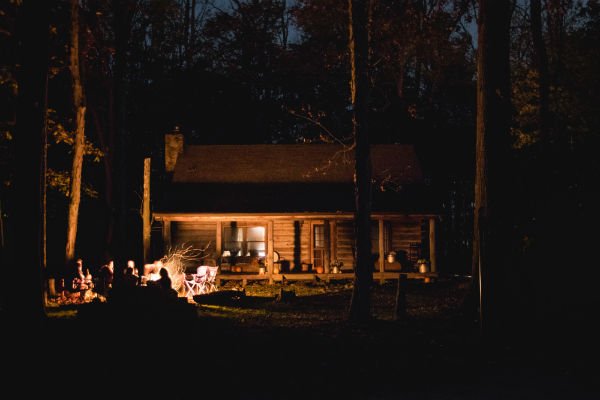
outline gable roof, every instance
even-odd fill
[[[265,145],[197,145],[187,146],[177,160],[172,181],[174,183],[267,184],[299,183],[306,184],[337,183],[352,183],[354,170],[354,150],[344,151],[341,145],[325,144],[269,144]],[[399,184],[418,183],[422,181],[422,172],[413,145],[371,145],[371,153],[373,172],[373,178],[379,182],[384,180]]]
[[[343,151],[342,146],[327,144],[293,145],[204,145],[187,146],[177,159],[171,183],[163,187],[156,197],[159,212],[184,213],[226,213],[247,212],[251,213],[288,212],[354,212],[353,160],[354,151]],[[371,153],[374,182],[372,204],[372,211],[412,213],[430,213],[434,210],[437,196],[433,195],[430,187],[424,184],[419,162],[412,145],[371,145]]]

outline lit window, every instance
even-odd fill
[[[266,241],[265,243],[266,230],[264,226],[241,226],[234,222],[230,226],[223,227],[223,250],[234,256],[239,256],[264,257],[266,254]]]

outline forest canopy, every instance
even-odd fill
[[[84,157],[82,215],[83,224],[98,227],[90,232],[81,232],[80,249],[90,249],[93,242],[110,240],[106,224],[115,208],[115,196],[124,196],[127,210],[135,211],[139,198],[122,192],[139,192],[140,158],[150,155],[160,165],[163,135],[177,126],[189,143],[205,144],[350,142],[352,106],[349,87],[348,14],[345,2],[329,0],[129,0],[114,1],[86,0],[79,2],[81,75],[86,99],[86,148]],[[369,115],[371,143],[408,143],[416,146],[431,183],[437,188],[445,220],[442,229],[445,262],[468,260],[471,230],[476,103],[476,26],[478,10],[474,1],[456,0],[407,1],[373,0],[369,12]],[[513,155],[521,165],[515,190],[539,190],[550,182],[580,194],[598,168],[593,154],[598,142],[600,92],[599,77],[600,6],[598,1],[545,0],[512,2],[510,55],[512,106],[511,136]],[[72,137],[75,130],[69,67],[70,5],[65,1],[54,1],[50,13],[48,86],[49,130],[48,167],[51,172],[48,206],[49,229],[63,232]],[[12,153],[19,88],[18,18],[22,1],[12,0],[0,5],[0,146],[2,169],[1,201],[5,203],[10,193]],[[530,211],[541,218],[541,198],[533,196],[530,204],[524,204],[523,231],[534,236]],[[582,195],[572,202],[578,210],[587,207]],[[549,179],[539,184],[541,171],[549,171]],[[54,235],[56,247],[61,248],[62,235]],[[532,159],[543,160],[543,165],[530,166]],[[549,147],[552,157],[543,156]]]

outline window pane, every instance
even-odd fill
[[[223,239],[226,241],[242,241],[243,239],[243,232],[242,228],[232,227],[224,227],[223,230]]]
[[[266,244],[265,240],[266,234],[266,228],[263,226],[239,226],[237,222],[231,222],[231,226],[223,226],[223,248],[224,252],[227,251],[233,256],[260,257],[266,257]]]
[[[265,239],[265,227],[259,226],[257,227],[248,227],[247,230],[247,240],[250,241],[264,241]]]
[[[314,225],[314,247],[317,248],[321,248],[325,247],[324,225]]]

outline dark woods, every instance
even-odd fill
[[[353,109],[349,81],[351,66],[348,42],[349,16],[346,2],[326,0],[271,1],[119,0],[109,1],[88,0],[79,2],[79,57],[86,107],[82,192],[75,252],[94,268],[113,256],[121,266],[129,258],[141,260],[141,205],[143,157],[152,157],[153,199],[157,199],[164,180],[163,135],[178,126],[188,143],[217,144],[351,142]],[[593,300],[586,290],[570,290],[563,296],[549,296],[547,289],[563,284],[585,289],[594,264],[593,235],[583,233],[597,225],[596,199],[592,188],[598,180],[599,71],[600,7],[597,2],[531,1],[510,2],[507,14],[509,32],[493,33],[489,53],[508,54],[504,104],[510,104],[489,143],[489,200],[501,213],[501,232],[490,226],[496,254],[501,256],[509,280],[517,276],[514,301],[551,310],[568,303],[586,304]],[[415,143],[442,219],[438,232],[440,271],[471,275],[476,146],[477,106],[477,18],[483,14],[471,1],[447,0],[429,1],[372,1],[368,10],[368,98],[366,106],[370,143]],[[15,253],[11,263],[45,264],[48,275],[64,274],[67,209],[76,118],[71,90],[72,76],[69,68],[71,21],[70,2],[60,1],[37,3],[9,1],[0,6],[1,75],[0,144],[2,172],[1,210],[3,255],[17,243],[35,243],[43,229],[36,204],[25,203],[37,196],[43,141],[48,140],[46,257],[33,251]],[[40,138],[45,124],[48,135]]]

